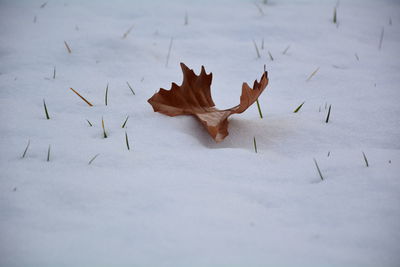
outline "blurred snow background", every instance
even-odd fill
[[[396,1],[355,1],[269,0],[266,5],[261,1],[51,1],[45,2],[0,0],[0,266],[398,266],[400,259],[400,135],[399,107],[400,93],[400,3]],[[181,83],[180,61],[199,73],[202,64],[213,75],[212,94],[218,108],[228,108],[239,103],[241,84],[260,78],[265,63],[271,82],[259,100],[265,118],[260,118],[255,104],[243,114],[231,117],[228,138],[216,145],[193,117],[168,117],[154,112],[147,101],[160,87],[169,89],[171,82]],[[90,108],[70,90],[71,86],[95,105]],[[320,179],[312,158],[317,160],[324,179]],[[103,104],[106,85],[109,84],[108,105]],[[108,138],[103,139],[101,123],[103,117]],[[50,120],[45,119],[43,98],[47,104]],[[328,105],[332,106],[329,123],[325,123]],[[253,136],[257,139],[258,154],[253,151]],[[167,68],[166,63],[171,38],[173,42]],[[131,150],[126,149],[125,131],[129,138]],[[292,111],[304,101],[306,102],[297,114]],[[337,24],[332,21],[335,6],[337,10]],[[51,146],[50,161],[46,161],[49,144]],[[21,158],[29,139],[30,144],[25,156]],[[260,54],[258,59],[253,41],[257,44]],[[128,115],[127,128],[120,128]],[[362,152],[367,156],[369,167],[365,164]],[[307,78],[318,68],[317,73],[307,82]],[[64,41],[70,46],[72,53],[67,52]],[[128,81],[137,95],[130,92]],[[88,166],[89,161],[98,154],[97,158]]]

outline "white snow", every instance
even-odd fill
[[[268,0],[268,4],[252,1],[160,1],[50,1],[41,9],[44,2],[1,0],[0,8],[0,266],[398,266],[400,262],[400,107],[400,3],[396,1],[340,1],[337,8],[338,26],[331,21],[337,1],[296,0]],[[221,144],[215,144],[197,120],[189,116],[168,117],[153,111],[147,100],[160,88],[169,89],[171,82],[182,83],[180,61],[199,73],[202,64],[213,75],[212,94],[218,108],[228,108],[238,104],[243,81],[250,83],[260,78],[266,63],[271,82],[259,100],[265,117],[260,119],[256,105],[230,119],[229,135]],[[91,108],[70,90],[71,86],[95,105]],[[312,158],[317,160],[324,179],[320,179]],[[103,116],[108,137],[103,139],[101,123]],[[109,83],[108,106],[104,105],[104,92]],[[43,105],[45,99],[51,120],[46,120]],[[125,130],[129,136],[131,151],[125,147]],[[325,123],[328,105],[332,107],[329,123]],[[172,37],[173,43],[167,68],[167,52]],[[261,58],[257,58],[253,38],[260,49]],[[253,151],[253,136],[257,140],[258,154]],[[29,140],[30,146],[25,157],[20,158]],[[297,114],[292,111],[304,101],[304,106]],[[48,145],[51,145],[50,162],[46,161]],[[318,72],[306,83],[307,77],[319,67]],[[365,166],[362,151],[368,157],[369,167]],[[133,25],[131,32],[123,40],[122,35]],[[72,54],[67,53],[64,41],[72,48]],[[127,81],[133,86],[136,96],[128,89]],[[120,127],[128,115],[127,129]],[[382,28],[384,32],[381,50],[379,45]],[[88,163],[96,154],[100,154],[89,166]],[[184,25],[185,13],[188,17],[188,25]],[[55,65],[57,78],[52,78]],[[290,44],[287,54],[281,53]],[[262,15],[255,3],[264,11]],[[268,50],[275,60],[270,60]]]

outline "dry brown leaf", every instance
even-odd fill
[[[204,66],[202,66],[200,76],[196,75],[193,70],[189,69],[185,64],[181,63],[183,75],[183,82],[181,86],[173,83],[170,90],[161,89],[151,97],[148,101],[152,106],[155,112],[159,112],[168,116],[187,115],[193,115],[204,125],[208,132],[216,142],[222,141],[228,134],[228,117],[233,114],[244,112],[247,108],[255,102],[268,84],[268,73],[264,72],[259,82],[255,81],[252,89],[246,82],[242,86],[242,91],[240,99],[240,104],[229,109],[221,110],[216,108],[211,96],[211,91],[212,73],[208,74],[205,71]]]

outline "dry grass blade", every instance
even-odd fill
[[[86,120],[88,123],[91,128],[93,126],[91,122],[90,121],[86,119]]]
[[[313,76],[317,73],[320,68],[318,67],[315,71],[311,73],[309,77],[308,77],[306,81],[308,81],[306,82],[310,81]]]
[[[53,79],[57,78],[56,77],[56,68],[54,65],[53,75]]]
[[[91,103],[82,96],[76,91],[72,88],[69,88],[77,95],[90,106],[93,106]]]
[[[67,42],[65,40],[64,42],[65,46],[69,54],[70,53],[71,55],[72,51]]]

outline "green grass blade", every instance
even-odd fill
[[[324,122],[328,123],[329,121],[331,110],[331,105],[329,105],[328,113],[326,119],[326,121]]]
[[[301,103],[293,112],[293,113],[297,113],[302,107],[304,105],[305,101]]]
[[[127,122],[129,118],[129,116],[127,116],[126,119],[122,125],[121,128],[125,128]]]
[[[125,132],[125,139],[128,151],[129,150],[130,150],[129,142],[127,132]]]
[[[258,153],[257,146],[257,144],[255,136],[253,138],[253,142],[255,153]]]
[[[108,82],[106,87],[105,94],[105,104],[107,107],[108,101],[108,90],[109,86]]]
[[[44,107],[46,118],[48,121],[50,119],[47,108],[44,98],[43,101]]]
[[[259,115],[262,120],[263,116],[260,105],[258,100],[257,98],[256,102],[259,114]]]

